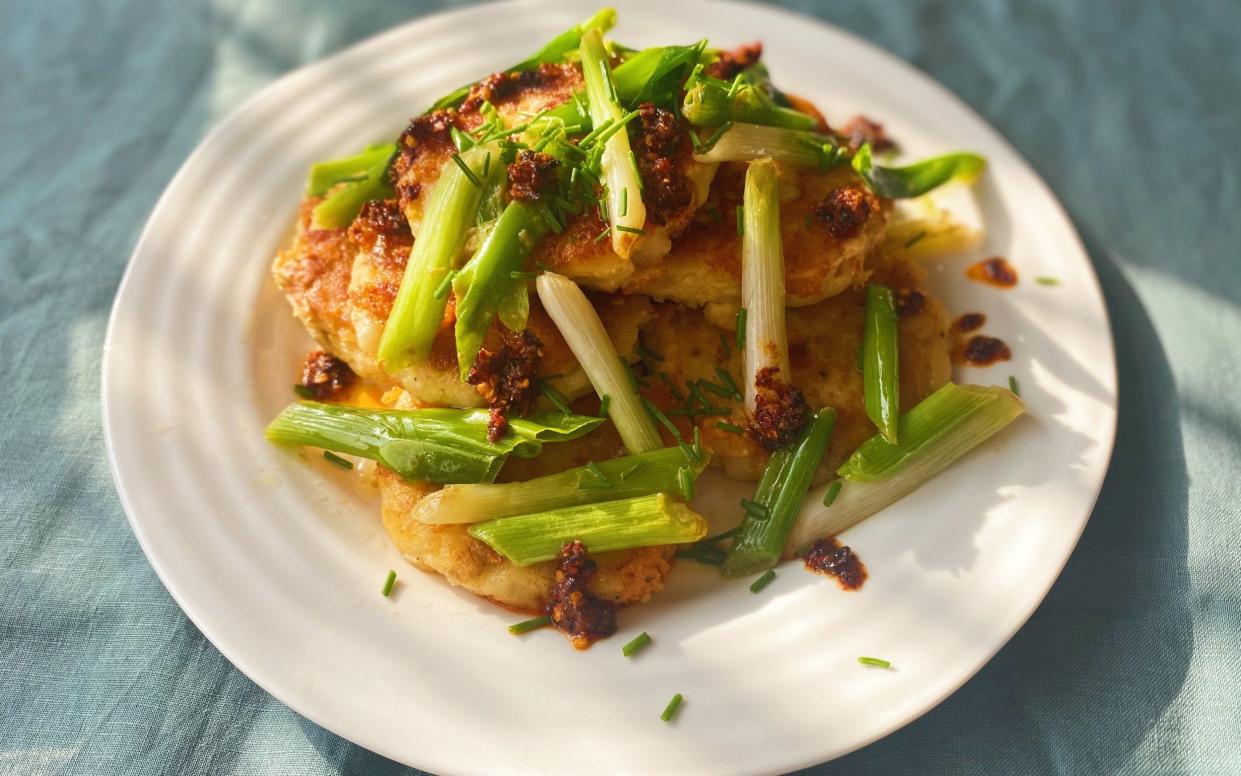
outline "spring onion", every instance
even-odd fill
[[[350,157],[316,163],[312,166],[308,179],[306,191],[307,196],[323,196],[334,186],[341,183],[358,182],[360,178],[369,176],[376,167],[384,169],[395,150],[395,144],[384,144],[373,146],[356,155]]]
[[[595,13],[592,17],[554,37],[529,58],[509,68],[507,72],[535,70],[539,65],[563,61],[566,55],[579,47],[583,33],[590,29],[607,30],[614,26],[616,19],[615,9],[605,8]],[[474,84],[471,82],[442,97],[433,104],[428,112],[459,105],[469,93]]]
[[[828,169],[845,159],[845,151],[832,136],[791,129],[739,122],[727,127],[713,142],[709,140],[695,154],[695,159],[700,162],[746,161],[768,157],[777,161],[798,166]]]
[[[552,620],[550,616],[540,616],[512,624],[508,628],[509,633],[516,635],[520,635],[552,625]]]
[[[369,201],[385,199],[393,196],[393,191],[387,179],[386,162],[375,167],[365,175],[356,180],[344,184],[330,192],[312,211],[312,226],[317,229],[343,229],[351,224],[365,203]]]
[[[746,314],[744,318],[745,374],[745,405],[748,413],[753,413],[758,390],[756,383],[761,372],[775,368],[783,381],[790,378],[785,309],[784,262],[781,237],[777,174],[774,162],[769,159],[753,161],[747,170],[744,189],[744,236],[742,242],[742,308]]]
[[[871,189],[881,196],[889,198],[912,198],[917,197],[953,180],[971,182],[979,176],[986,166],[986,160],[977,154],[961,152],[947,154],[927,159],[907,166],[892,168],[873,164],[870,144],[864,144],[853,157],[852,166]]]
[[[817,119],[795,110],[777,105],[761,88],[745,82],[734,88],[713,79],[700,79],[688,88],[682,106],[682,114],[691,125],[702,127],[716,127],[729,121],[772,126],[804,131],[813,129],[817,124]]]
[[[612,247],[621,258],[629,258],[646,219],[646,210],[640,195],[642,185],[640,178],[629,161],[631,150],[628,135],[624,130],[613,134],[606,141],[600,161],[606,184],[608,219],[612,229]],[[611,70],[599,30],[593,29],[583,34],[581,41],[582,66],[591,118],[596,127],[606,120],[620,121],[625,113],[618,100]],[[621,199],[625,191],[626,206],[622,217]]]
[[[767,507],[770,513],[764,517],[747,512],[721,569],[726,577],[746,576],[772,567],[778,561],[800,511],[801,504],[826,451],[835,424],[836,412],[829,407],[815,413],[792,446],[781,449],[773,453],[756,492],[755,501]]]
[[[661,493],[647,496],[585,505],[492,520],[471,525],[468,532],[519,566],[556,558],[564,542],[580,539],[591,553],[598,553],[645,546],[691,543],[705,537],[707,529],[707,521],[684,504]]]
[[[544,222],[538,216],[535,206],[516,200],[509,203],[474,255],[453,279],[453,290],[457,300],[454,332],[459,371],[463,379],[474,364],[486,334],[506,295],[515,289],[525,294],[525,286],[522,280],[514,279],[513,274],[524,265],[535,242],[545,231]],[[520,321],[514,329],[524,328],[524,321]]]
[[[859,664],[881,668],[890,669],[892,665],[889,661],[879,658],[862,656],[857,658]]]
[[[464,246],[467,228],[473,227],[482,189],[474,185],[451,160],[444,163],[426,206],[423,224],[412,249],[399,290],[379,343],[378,356],[389,369],[401,366],[406,359],[421,361],[427,357],[444,315],[446,299],[435,299],[435,291],[450,271]],[[474,148],[462,157],[467,166],[480,176],[485,156],[484,148]]]
[[[767,569],[764,573],[757,578],[749,587],[751,593],[757,594],[767,587],[776,577],[776,572],[772,569]]]
[[[830,509],[807,510],[797,522],[786,546],[787,554],[796,554],[820,537],[835,535],[908,494],[940,472],[958,458],[1002,429],[1025,411],[1022,401],[1005,388],[947,384],[904,414],[900,421],[900,445],[890,445],[879,434],[866,441],[838,471],[845,481]]]
[[[602,422],[600,418],[543,414],[510,420],[510,434],[495,444],[487,441],[488,412],[484,410],[425,409],[419,410],[373,410],[311,402],[292,403],[266,427],[266,437],[274,443],[312,446],[374,460],[407,479],[446,483],[463,482],[491,482],[509,454],[527,458],[539,454],[543,443],[575,439],[593,430]]]
[[[348,470],[352,470],[354,467],[354,463],[346,459],[329,450],[325,450],[323,454],[324,459],[330,463],[340,468]]]
[[[714,424],[716,428],[723,431],[734,434],[744,434],[744,429],[737,425],[723,421],[718,421]]]
[[[622,651],[623,656],[627,657],[631,657],[652,643],[651,637],[644,631],[623,646]]]
[[[898,439],[899,397],[898,322],[893,293],[888,287],[870,283],[866,290],[865,318],[862,351],[864,402],[866,413],[884,438],[895,445]]]
[[[828,487],[824,495],[822,502],[824,507],[830,507],[838,496],[843,484],[842,480],[836,478]]]
[[[629,452],[635,454],[653,451],[663,447],[658,431],[642,404],[625,362],[617,354],[596,311],[576,283],[556,273],[544,272],[535,283],[541,302],[590,380],[599,396],[608,395],[610,399],[608,413]]]
[[[382,597],[389,597],[396,583],[397,577],[395,570],[389,570],[387,577],[381,591]]]
[[[670,700],[661,714],[660,719],[665,722],[670,722],[676,715],[683,700],[683,695],[677,692]]]

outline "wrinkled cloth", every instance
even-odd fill
[[[1078,226],[1101,278],[1115,331],[1120,373],[1120,427],[1116,453],[1097,508],[1064,573],[1030,622],[976,677],[943,704],[896,734],[807,774],[1234,773],[1241,771],[1241,498],[1241,305],[1241,4],[1216,0],[1174,3],[987,0],[916,0],[906,3],[789,1],[786,5],[852,30],[929,72],[993,123],[1048,181]],[[6,414],[0,433],[0,774],[382,774],[413,773],[305,721],[245,678],[191,625],[159,583],[130,532],[110,479],[102,441],[98,380],[108,307],[140,229],[160,192],[203,135],[241,101],[281,74],[444,3],[204,0],[91,3],[57,0],[0,6],[0,180],[0,375]]]

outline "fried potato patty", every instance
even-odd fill
[[[395,545],[407,560],[424,570],[440,574],[448,582],[514,610],[532,613],[544,613],[557,561],[547,561],[525,566],[516,565],[467,533],[468,525],[429,525],[415,521],[410,516],[417,501],[438,486],[407,482],[388,472],[380,470],[379,478],[384,526]],[[670,569],[674,547],[640,548],[592,555],[599,568],[589,584],[589,592],[596,597],[623,605],[645,602],[663,587],[663,581]]]

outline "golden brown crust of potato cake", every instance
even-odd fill
[[[311,228],[311,212],[318,199],[309,197],[300,208],[298,223],[291,245],[277,255],[272,268],[275,282],[289,300],[297,317],[322,347],[345,361],[358,375],[382,389],[400,385],[418,402],[478,407],[484,402],[476,389],[460,380],[453,337],[454,307],[451,301],[427,362],[389,375],[382,369],[376,357],[379,339],[402,279],[412,241],[402,213],[395,201],[368,202],[348,229],[323,230]],[[566,342],[539,303],[537,295],[531,294],[528,327],[544,345],[539,375],[565,375],[556,384],[572,396],[589,386]],[[649,299],[636,297],[596,298],[597,308],[621,354],[633,355],[639,326],[651,315]],[[501,340],[500,323],[494,323],[483,344],[495,348]]]
[[[417,500],[436,489],[435,485],[407,482],[381,469],[378,479],[382,496],[382,513],[384,526],[395,545],[407,560],[424,570],[440,574],[450,583],[514,610],[542,614],[546,608],[557,561],[547,561],[525,566],[513,564],[467,532],[468,525],[429,525],[417,522],[410,517]],[[674,547],[647,547],[592,555],[599,568],[589,584],[589,592],[595,597],[622,605],[645,602],[663,587],[663,581],[670,569]]]
[[[863,283],[868,275],[865,261],[882,239],[892,204],[867,189],[849,165],[840,165],[827,171],[801,170],[783,165],[779,166],[781,231],[785,266],[786,292],[789,306],[806,306]],[[688,228],[673,240],[672,250],[664,259],[658,271],[645,274],[625,284],[624,290],[697,307],[709,305],[720,309],[707,311],[715,321],[734,313],[739,304],[741,276],[740,263],[742,237],[736,231],[736,208],[742,204],[746,164],[725,162],[716,173],[710,195]]]

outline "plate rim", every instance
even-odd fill
[[[103,435],[110,474],[128,524],[153,571],[183,613],[222,656],[270,696],[317,726],[393,761],[443,774],[469,773],[449,761],[438,761],[429,749],[423,765],[411,765],[405,757],[384,744],[381,736],[346,734],[324,721],[317,711],[286,701],[260,669],[231,645],[225,646],[200,623],[201,618],[152,549],[149,535],[143,530],[121,472],[115,448],[108,376],[115,356],[114,338],[120,317],[124,314],[121,303],[134,276],[136,259],[150,243],[155,224],[169,207],[170,193],[231,124],[298,80],[310,78],[369,47],[409,34],[409,29],[436,22],[447,24],[485,9],[497,12],[538,5],[537,0],[494,0],[422,14],[355,41],[338,50],[282,74],[261,87],[214,123],[204,134],[161,191],[132,249],[114,295],[107,321],[100,365],[100,394]],[[872,55],[892,61],[921,89],[935,93],[991,132],[1008,151],[1022,173],[1033,183],[1068,228],[1068,236],[1085,260],[1090,292],[1102,317],[1108,354],[1107,373],[1112,391],[1109,401],[1112,421],[1100,441],[1102,463],[1087,508],[1071,542],[1036,602],[973,668],[922,707],[829,757],[778,763],[762,772],[776,773],[823,764],[855,752],[915,722],[950,697],[982,670],[1030,620],[1059,580],[1096,507],[1114,455],[1119,423],[1118,413],[1120,390],[1114,328],[1095,262],[1083,242],[1075,222],[1049,184],[1000,131],[968,103],[915,64],[848,29],[787,7],[746,0],[693,0],[716,9],[723,7],[780,17],[784,23],[811,26],[817,31],[845,37]]]

